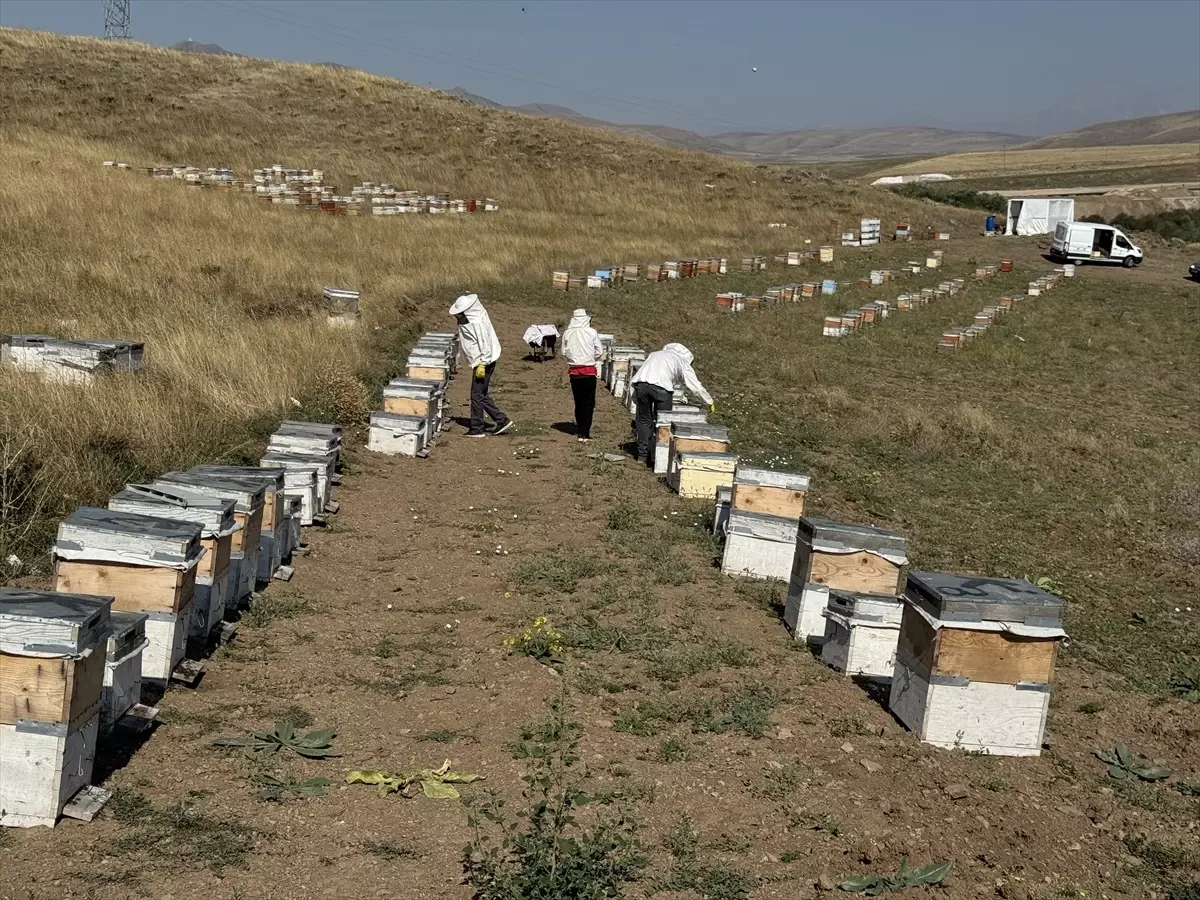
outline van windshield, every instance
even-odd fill
[[[1122,236],[1117,236],[1115,242],[1118,247],[1124,249],[1131,249],[1130,243]]]

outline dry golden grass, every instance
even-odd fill
[[[94,389],[48,387],[36,379],[0,373],[0,441],[21,449],[23,484],[34,478],[47,522],[77,502],[100,501],[124,480],[203,459],[236,456],[257,433],[245,425],[277,418],[298,399],[309,409],[360,419],[365,409],[354,379],[378,358],[378,344],[415,326],[446,325],[442,312],[456,293],[505,281],[542,281],[553,267],[776,249],[805,237],[825,241],[867,213],[889,216],[915,207],[887,192],[840,187],[700,154],[673,151],[605,131],[476,107],[453,97],[356,71],[237,58],[199,56],[137,45],[0,28],[0,311],[0,330],[145,341],[147,364],[142,377],[117,377]],[[491,215],[335,218],[264,206],[247,195],[193,188],[99,165],[107,158],[145,166],[173,162],[248,170],[273,163],[322,168],[343,191],[364,178],[463,196],[496,196],[503,211]],[[365,323],[352,332],[331,331],[314,312],[326,283],[361,289]],[[0,560],[6,555],[4,535],[21,532],[33,506],[0,497]],[[765,227],[780,220],[793,226],[784,233]]]
[[[1032,174],[1094,169],[1109,169],[1194,164],[1200,173],[1200,145],[1184,143],[1151,145],[996,151],[952,154],[880,169],[871,176],[936,172],[961,176]]]

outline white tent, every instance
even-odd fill
[[[1074,199],[1062,198],[1010,198],[1008,202],[1008,207],[1005,234],[1023,236],[1046,234],[1053,233],[1058,222],[1068,222],[1074,219]]]

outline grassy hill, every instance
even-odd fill
[[[1022,149],[1046,149],[1187,143],[1200,144],[1200,110],[1191,111],[1101,123],[1028,143]],[[1197,147],[1197,164],[1200,165],[1200,147]]]
[[[382,382],[378,361],[415,327],[448,324],[443,312],[457,293],[501,280],[540,281],[556,266],[778,249],[806,238],[827,240],[864,213],[893,216],[915,207],[887,192],[829,185],[546,118],[478,107],[461,99],[357,71],[179,51],[0,28],[0,241],[0,280],[4,331],[145,340],[148,372],[87,391],[48,388],[37,380],[0,373],[0,448],[20,478],[22,500],[0,503],[0,546],[37,545],[43,537],[24,530],[35,511],[46,521],[73,504],[101,499],[116,484],[202,459],[251,452],[255,423],[304,406],[360,421],[369,407],[364,385]],[[258,204],[245,195],[194,189],[100,166],[108,158],[145,166],[173,162],[248,170],[273,163],[323,168],[344,191],[359,180],[387,181],[423,190],[499,198],[503,211],[488,216],[337,219]],[[362,290],[365,324],[360,334],[332,334],[313,313],[327,283]],[[789,222],[786,237],[766,223]]]

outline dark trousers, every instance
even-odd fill
[[[637,452],[639,461],[652,465],[655,440],[656,413],[660,411],[671,411],[673,403],[673,394],[658,386],[643,382],[633,384],[636,406],[636,418]]]
[[[570,380],[572,393],[574,401],[574,412],[577,431],[577,435],[582,438],[590,438],[596,400],[597,375],[571,375]]]
[[[494,362],[485,367],[485,373],[483,379],[472,377],[470,396],[470,415],[469,432],[477,433],[486,431],[484,413],[491,418],[497,427],[507,422],[508,418],[494,403],[489,394],[490,385],[496,366]]]

